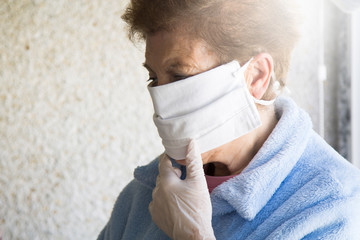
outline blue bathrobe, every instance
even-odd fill
[[[311,121],[308,115],[291,100],[287,98],[279,98],[276,102],[276,112],[279,122],[259,151],[247,167],[238,175],[215,188],[211,194],[213,213],[212,223],[216,239],[254,239],[258,240],[269,239],[353,239],[360,240],[360,171],[344,159],[313,131]],[[152,221],[148,206],[152,199],[152,193],[158,173],[158,158],[146,166],[138,167],[134,173],[135,179],[130,182],[121,193],[117,200],[110,219],[100,234],[98,239],[114,240],[125,239],[133,240],[138,239],[169,239]],[[182,171],[186,171],[183,166]]]

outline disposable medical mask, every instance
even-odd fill
[[[236,139],[252,131],[261,125],[261,120],[255,102],[265,105],[271,104],[273,102],[257,100],[249,93],[245,82],[244,73],[249,62],[241,68],[237,61],[233,61],[202,73],[182,80],[167,84],[153,87],[149,84],[148,89],[152,98],[155,113],[153,119],[157,128],[167,155],[176,160],[185,159],[188,145],[190,139],[195,139],[199,146],[201,153],[211,150]]]

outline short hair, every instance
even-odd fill
[[[290,63],[292,51],[301,34],[299,25],[301,17],[298,10],[299,6],[295,0],[131,0],[122,18],[129,26],[129,36],[130,40],[144,39],[148,36],[162,30],[169,31],[175,31],[181,29],[187,31],[196,38],[200,38],[206,42],[223,63],[233,60],[237,60],[243,64],[252,57],[262,52],[268,52],[274,59],[274,74],[277,79],[273,78],[264,98],[271,98],[277,95],[273,89],[276,84],[281,90],[285,85]]]

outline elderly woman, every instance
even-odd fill
[[[121,193],[116,203],[110,220],[100,234],[98,239],[309,239],[360,239],[360,172],[339,155],[313,131],[310,117],[290,99],[278,96],[284,86],[292,50],[299,37],[295,1],[280,0],[132,0],[122,18],[130,25],[130,38],[139,37],[146,41],[146,60],[144,65],[149,72],[150,83],[148,87],[155,109],[154,120],[166,152],[146,166],[137,168],[134,174],[135,178]]]

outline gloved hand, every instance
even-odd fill
[[[193,139],[188,146],[188,152],[185,160],[186,164],[187,174],[185,181],[180,179],[181,171],[178,169],[173,168],[170,160],[165,153],[159,159],[159,175],[157,178],[156,186],[152,195],[153,199],[149,206],[149,209],[153,220],[161,230],[173,239],[186,240],[194,239],[211,240],[215,239],[214,233],[212,227],[211,221],[212,217],[212,207],[202,164],[201,154]]]

